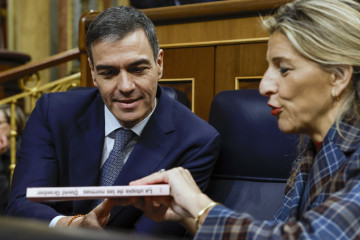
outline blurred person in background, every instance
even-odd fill
[[[10,162],[10,133],[11,129],[10,122],[11,110],[11,106],[7,104],[3,104],[5,105],[0,105],[0,197],[0,215],[3,215],[8,202],[10,182],[10,172],[9,168]],[[23,112],[20,107],[16,107],[15,110],[16,114],[15,118],[17,135],[17,146],[26,122],[25,116]]]

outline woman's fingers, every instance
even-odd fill
[[[164,219],[175,220],[179,220],[183,218],[194,217],[198,212],[199,207],[203,205],[202,201],[199,202],[200,196],[204,195],[199,188],[188,170],[181,167],[177,167],[166,171],[158,172],[152,174],[148,176],[132,182],[131,181],[130,185],[163,184],[169,184],[171,191],[170,193],[172,198],[158,198],[157,200],[154,198],[147,198],[134,200],[131,204],[138,208],[142,209],[146,214],[149,217],[156,221]],[[205,201],[209,201],[206,197]],[[171,211],[167,208],[171,207]]]
[[[169,183],[168,180],[167,175],[167,171],[160,171],[162,172],[157,172],[150,175],[134,181],[130,182],[129,185],[146,185],[164,183]]]

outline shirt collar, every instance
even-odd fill
[[[355,118],[357,117],[352,117],[348,115],[345,115],[341,121],[340,119],[339,126],[339,127],[341,131],[341,136],[339,133],[337,129],[336,128],[336,123],[333,124],[324,140],[324,143],[327,142],[331,141],[335,143],[339,148],[341,151],[346,152],[350,152],[358,148],[360,143],[360,121]]]
[[[105,136],[107,136],[115,130],[119,128],[123,127],[118,121],[116,118],[107,107],[108,106],[104,105],[105,113]],[[154,111],[157,105],[157,100],[155,97],[155,105],[152,111],[147,117],[132,128],[131,129],[133,132],[137,134],[137,136],[140,136],[143,130],[148,122]]]

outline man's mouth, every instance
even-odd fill
[[[140,99],[139,98],[133,99],[123,99],[115,101],[121,108],[125,108],[130,109],[128,108],[133,108],[138,104]]]

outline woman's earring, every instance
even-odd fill
[[[340,97],[336,95],[335,90],[336,89],[332,89],[331,96],[332,96],[332,100],[335,101],[339,101]]]

